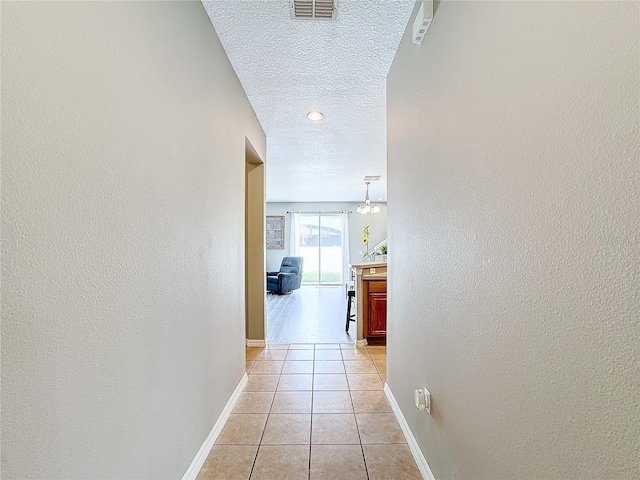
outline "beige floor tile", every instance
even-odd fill
[[[383,391],[350,391],[354,410],[357,413],[388,413],[393,411]]]
[[[252,361],[246,361],[246,366],[245,371],[248,372],[249,372],[252,366],[253,366],[254,360],[250,360]]]
[[[349,361],[345,360],[344,362],[345,368],[347,373],[354,374],[370,374],[377,373],[377,369],[371,360],[357,360]]]
[[[313,390],[348,390],[348,386],[347,379],[346,375],[342,374],[320,374],[314,375]]]
[[[256,360],[260,361],[264,361],[285,360],[288,350],[263,350],[258,356]]]
[[[216,444],[237,445],[259,445],[267,418],[267,414],[230,414],[229,418],[216,441]]]
[[[291,391],[296,390],[301,391],[308,390],[312,390],[313,375],[309,374],[293,374],[289,375],[282,375],[279,382],[277,389],[279,391],[285,391],[283,390]]]
[[[233,413],[270,413],[272,403],[274,398],[275,392],[251,392],[243,391],[241,394],[233,410]]]
[[[388,348],[384,345],[369,345],[365,347],[369,352],[374,353],[386,353]]]
[[[386,375],[386,365],[376,365],[377,370],[380,375]]]
[[[410,480],[422,480],[422,476],[407,445],[364,445],[363,447],[366,464],[370,480],[387,480],[391,478],[395,479]]]
[[[284,366],[282,372],[284,374],[313,374],[314,362],[312,361],[285,361]]]
[[[387,364],[386,357],[381,357],[383,358],[377,357],[371,357],[374,364],[378,367],[382,366],[386,367],[386,362]]]
[[[340,344],[316,344],[315,347],[316,350],[340,350]]]
[[[314,360],[314,350],[302,350],[290,349],[287,355],[286,360],[303,360],[310,361]]]
[[[312,391],[280,391],[275,393],[275,395],[271,409],[271,413],[311,413],[312,405]]]
[[[289,349],[289,344],[269,344],[264,348],[267,350],[285,350]]]
[[[270,414],[264,432],[261,444],[267,445],[280,444],[310,444],[311,418],[311,414]]]
[[[345,349],[355,349],[356,347],[354,343],[349,343],[345,344],[340,344],[340,348],[344,350]]]
[[[251,472],[258,448],[258,446],[230,445],[214,445],[211,450],[198,475],[195,480],[210,480],[223,478],[230,480],[247,480]]]
[[[313,350],[315,349],[315,345],[313,344],[291,344],[290,347],[290,349],[297,350]]]
[[[406,440],[393,413],[357,413],[356,419],[362,444],[383,444],[406,443]]]
[[[278,375],[251,375],[248,377],[248,381],[244,391],[275,391],[277,387],[280,376]]]
[[[356,349],[347,349],[342,351],[342,355],[344,360],[370,360],[370,356],[368,352]]]
[[[342,356],[340,350],[316,350],[315,355],[315,360],[325,360],[342,361]]]
[[[383,383],[378,374],[348,374],[347,376],[350,390],[383,390]]]
[[[248,347],[246,349],[246,360],[255,360],[263,350],[262,348]]]
[[[309,457],[310,447],[306,445],[278,445],[276,446],[260,446],[252,474],[250,480],[307,480],[309,472]]]
[[[367,474],[360,445],[314,445],[311,447],[310,470],[310,480],[324,480],[328,479],[337,480],[367,480]]]
[[[325,373],[345,373],[344,365],[342,361],[327,361],[323,360],[319,361],[316,360],[314,363],[314,373],[318,374]]]
[[[313,413],[353,413],[353,407],[351,397],[348,391],[313,391]]]
[[[269,413],[271,410],[271,406],[275,392],[249,392],[245,391],[240,394],[232,413]]]
[[[312,423],[312,431],[311,444],[349,444],[360,445],[360,439],[354,414],[313,414]]]
[[[374,352],[369,352],[369,354],[371,358],[374,362],[379,361],[385,361],[388,359],[387,358],[386,354],[382,354]]]
[[[260,361],[256,360],[250,371],[250,375],[263,374],[280,374],[284,365],[284,361]]]
[[[371,358],[381,360],[386,360],[387,356],[386,352],[374,351],[368,351],[368,352],[371,357]]]

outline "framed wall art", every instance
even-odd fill
[[[266,249],[284,249],[285,221],[285,216],[266,216]]]

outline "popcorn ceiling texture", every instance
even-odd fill
[[[436,478],[487,479],[640,479],[640,133],[639,106],[640,10],[636,2],[441,2],[421,47],[414,46],[407,31],[392,66],[388,82],[389,204],[388,382]],[[418,412],[413,403],[413,389],[426,385],[433,397],[433,416]]]
[[[2,2],[2,477],[9,479],[44,478],[133,479],[182,477],[244,373],[244,278],[244,201],[245,135],[264,159],[266,138],[200,2]]]
[[[224,1],[202,1],[269,139],[269,161],[267,167],[267,200],[271,202],[346,201],[362,201],[364,195],[363,176],[368,175],[383,175],[383,181],[371,184],[371,199],[386,198],[386,141],[385,78],[414,4],[413,0],[374,1],[370,0],[338,0],[338,21],[310,21],[290,20],[289,1]],[[321,110],[326,117],[320,122],[310,122],[305,115],[313,109]]]

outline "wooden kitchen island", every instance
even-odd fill
[[[383,262],[364,262],[350,265],[354,274],[356,295],[356,317],[357,345],[362,346],[372,343],[386,343],[386,314],[387,292],[387,264]]]

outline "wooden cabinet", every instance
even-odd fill
[[[363,337],[386,337],[386,320],[387,284],[386,280],[367,280],[363,279]]]

